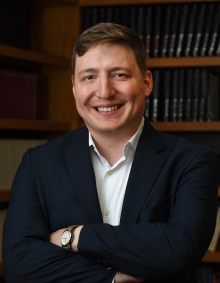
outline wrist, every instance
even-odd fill
[[[81,230],[83,227],[83,225],[79,225],[81,226],[78,226],[74,229],[72,233],[73,233],[73,240],[71,245],[71,249],[75,252],[78,252],[78,246],[79,238]]]
[[[72,225],[68,227],[64,230],[64,231],[61,236],[61,246],[66,249],[70,250],[77,251],[77,246],[74,245],[77,244],[78,244],[79,233],[74,234],[75,229],[77,229],[79,225]],[[72,249],[72,246],[73,241],[76,243],[73,245],[74,247],[74,249]],[[77,238],[77,243],[74,239],[75,235]]]

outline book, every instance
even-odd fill
[[[213,237],[212,238],[211,242],[209,246],[208,250],[213,252],[214,251],[215,251],[219,240],[220,232],[220,208],[218,208],[216,220],[216,225]]]
[[[192,121],[192,87],[193,83],[192,79],[193,75],[193,71],[190,67],[189,69],[187,69],[185,74],[186,78],[185,83],[185,91],[184,108],[184,121]]]
[[[152,37],[151,36],[152,18],[152,6],[148,5],[149,6],[145,6],[144,19],[144,43],[146,51],[146,58],[148,58],[150,57],[151,45],[151,41]]]
[[[163,73],[163,79],[162,77],[163,83],[163,100],[162,120],[165,121],[169,121],[170,119],[170,115],[169,117],[170,111],[170,104],[171,86],[171,70],[169,69],[165,69]]]
[[[0,117],[3,118],[33,119],[37,119],[37,75],[33,73],[15,70],[5,69],[0,69]]]
[[[185,80],[185,71],[184,69],[180,69],[179,71],[178,82],[178,95],[177,112],[177,121],[183,121],[184,105],[184,93],[185,93],[184,89],[185,83],[184,78]]]
[[[150,107],[151,109],[150,111],[151,115],[150,119],[153,121],[158,121],[159,119],[159,105],[160,87],[160,70],[157,69],[153,71],[154,85],[154,86],[153,90],[151,94],[151,103]]]
[[[144,44],[144,6],[138,6],[137,9],[137,25],[136,29],[138,33],[143,41]]]
[[[177,32],[178,20],[180,12],[180,7],[179,5],[176,5],[172,6],[172,12],[170,26],[168,40],[167,53],[167,57],[172,57],[174,56],[176,41],[177,36]]]
[[[214,55],[217,56],[219,56],[220,54],[220,33],[219,31],[218,36],[216,43],[215,51]]]
[[[176,37],[177,37],[176,41],[175,52],[174,52],[176,57],[180,57],[182,54],[183,46],[183,42],[186,30],[187,17],[188,13],[188,4],[183,4],[185,5],[181,5],[181,7],[178,19],[178,24],[177,33]]]
[[[217,3],[215,6],[214,12],[213,19],[211,26],[211,30],[208,41],[207,55],[212,56],[214,54],[214,50],[218,34],[218,33],[220,29],[220,3]]]
[[[113,22],[114,21],[113,18],[113,8],[110,6],[109,6],[105,8],[106,10],[106,22]]]
[[[189,5],[187,20],[187,23],[185,33],[185,40],[184,45],[183,56],[188,57],[190,56],[190,54],[192,42],[194,31],[195,23],[197,8],[197,4],[192,4],[194,5]]]
[[[206,121],[206,107],[208,107],[207,101],[208,91],[208,73],[206,69],[204,67],[201,71],[201,76],[200,80],[201,84],[200,92],[199,107],[199,111],[198,120],[201,121]]]
[[[129,27],[132,29],[137,31],[137,15],[136,6],[130,6],[129,9],[128,20],[129,18]]]
[[[193,76],[192,93],[192,121],[194,121],[194,122],[199,120],[199,103],[200,87],[199,89],[200,83],[200,70],[201,69],[197,68],[193,70]]]
[[[178,104],[178,84],[179,70],[177,69],[173,69],[171,75],[172,79],[171,80],[171,89],[170,106],[170,120],[174,122],[177,121],[177,117],[178,113],[177,114]]]
[[[160,41],[161,31],[161,17],[162,9],[161,5],[157,5],[153,7],[153,11],[154,15],[152,25],[152,39],[151,52],[151,56],[154,57],[158,57],[159,55],[159,50],[160,44],[159,46]]]
[[[198,9],[197,12],[195,28],[194,33],[194,39],[192,45],[192,55],[193,57],[197,57],[198,55],[200,43],[201,42],[202,28],[204,21],[205,12],[206,8],[206,6],[203,2],[203,4],[196,4],[198,5]]]
[[[208,92],[210,104],[210,120],[213,121],[219,121],[220,119],[220,105],[219,100],[220,100],[219,96],[220,90],[220,72],[216,71],[210,71],[209,75],[210,81],[209,90]]]
[[[120,18],[119,18],[117,23],[122,24],[122,25],[130,27],[130,23],[131,15],[130,11],[131,13],[130,7],[126,6],[120,6],[119,8],[120,14]]]
[[[199,48],[199,55],[201,56],[205,56],[207,51],[207,46],[209,37],[211,30],[211,25],[213,17],[214,9],[214,5],[215,4],[211,3],[206,7],[206,17],[203,25],[202,32],[201,40],[201,44]]]
[[[0,190],[6,190],[10,189],[18,167],[21,161],[22,157],[26,150],[30,148],[35,147],[46,142],[46,140],[42,139],[0,139]]]
[[[172,5],[168,5],[164,7],[164,9],[162,21],[163,23],[162,28],[162,32],[160,44],[160,56],[162,57],[166,57],[167,53],[168,46],[168,42],[170,26],[172,11]]]
[[[145,102],[145,116],[148,120],[152,120],[150,118],[151,115],[150,114],[150,104],[151,96],[147,96],[149,97],[146,97]]]

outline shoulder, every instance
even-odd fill
[[[83,144],[88,145],[88,130],[84,127],[70,132],[58,138],[54,139],[36,147],[32,148],[29,149],[24,156],[29,156],[29,158],[36,160],[41,160],[43,159],[47,161],[47,159],[54,159],[59,158],[64,155],[63,154],[66,148],[73,146],[77,143],[83,145]]]

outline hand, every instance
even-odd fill
[[[61,237],[65,229],[65,228],[61,229],[60,229],[50,234],[50,241],[51,243],[56,245],[60,247],[62,247],[61,242]]]
[[[114,280],[115,283],[130,283],[135,282],[133,283],[138,282],[136,283],[140,282],[144,282],[146,280],[135,278],[126,274],[119,272],[118,271],[115,275]]]

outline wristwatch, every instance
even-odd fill
[[[72,250],[72,245],[71,247],[73,240],[73,231],[80,225],[72,225],[70,226],[64,230],[64,231],[61,237],[61,244],[63,248],[67,249]]]

